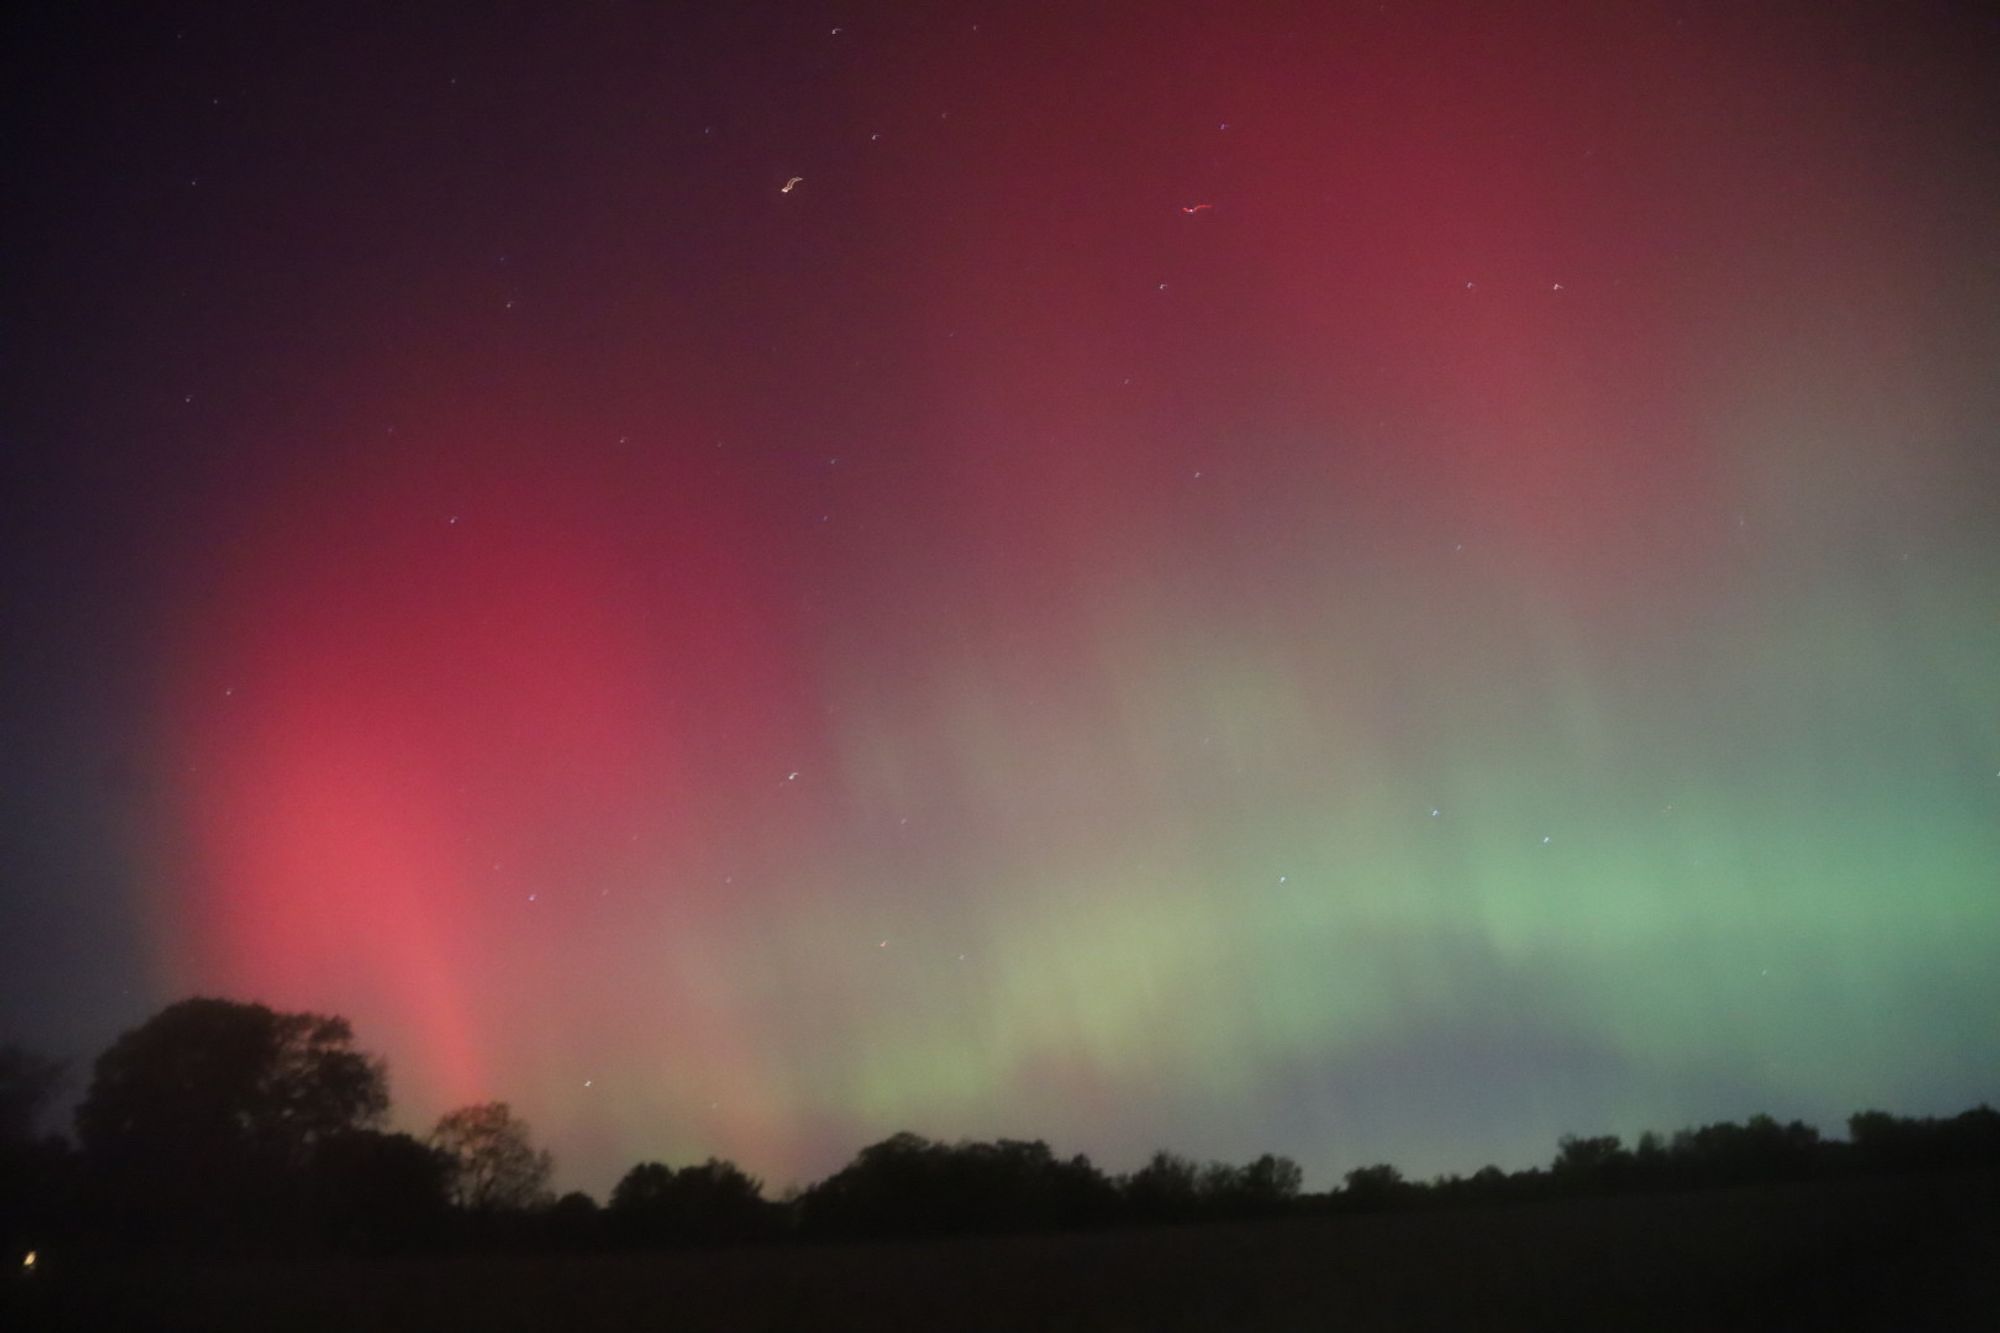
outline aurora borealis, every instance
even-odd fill
[[[1,1033],[79,1056],[174,997],[206,992],[343,1014],[388,1062],[400,1123],[492,1096],[511,1101],[557,1155],[559,1181],[601,1192],[634,1161],[731,1157],[775,1185],[817,1177],[885,1134],[1040,1137],[1123,1170],[1159,1145],[1221,1159],[1288,1152],[1317,1187],[1368,1160],[1423,1174],[1545,1159],[1561,1132],[1661,1128],[1766,1110],[1834,1126],[1854,1108],[1948,1113],[2000,1089],[2000,133],[1993,20],[1928,6],[1372,5],[442,7],[79,6],[10,21],[27,180],[6,268],[9,603]]]

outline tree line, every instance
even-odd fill
[[[586,1193],[553,1194],[550,1156],[504,1102],[454,1109],[422,1137],[383,1129],[390,1103],[383,1062],[358,1050],[345,1019],[200,997],[169,1006],[99,1055],[74,1119],[75,1139],[35,1132],[63,1074],[58,1065],[15,1047],[0,1048],[0,1236],[12,1254],[69,1247],[261,1252],[315,1248],[377,1253],[456,1247],[613,1248],[1065,1230],[1328,1212],[1476,1205],[1569,1195],[1688,1190],[1872,1173],[2000,1166],[2000,1113],[1984,1105],[1949,1119],[1914,1119],[1871,1110],[1850,1116],[1846,1141],[1825,1139],[1812,1126],[1760,1116],[1638,1138],[1564,1136],[1549,1166],[1411,1181],[1389,1163],[1355,1168],[1338,1188],[1308,1196],[1297,1163],[1269,1153],[1241,1166],[1158,1152],[1136,1172],[1108,1174],[1082,1155],[1059,1156],[1043,1141],[938,1142],[905,1132],[868,1146],[828,1178],[774,1200],[735,1163],[635,1164],[601,1205]]]

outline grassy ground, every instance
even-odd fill
[[[494,1256],[240,1264],[161,1263],[77,1268],[52,1255],[32,1282],[16,1281],[0,1323],[10,1328],[228,1330],[613,1330],[1203,1330],[2000,1328],[2000,1181],[1888,1178],[1643,1198],[1553,1201],[1492,1209],[1312,1219],[1070,1236],[792,1247],[654,1255]]]

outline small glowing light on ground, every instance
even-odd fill
[[[24,1273],[32,1274],[36,1270],[38,1261],[38,1251],[30,1250],[24,1255],[21,1266]]]

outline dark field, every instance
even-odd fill
[[[1058,1236],[791,1247],[661,1254],[474,1256],[416,1259],[66,1266],[54,1255],[35,1278],[10,1283],[8,1328],[286,1330],[935,1329],[939,1330],[1642,1329],[2000,1328],[1999,1181],[1964,1177],[1880,1178],[1651,1197],[1557,1200],[1492,1208]]]

